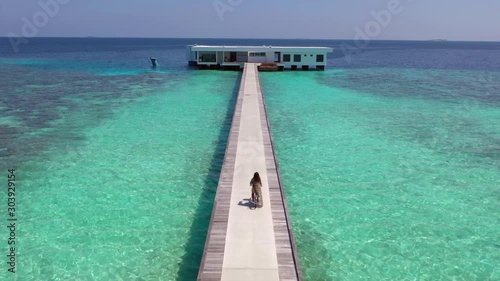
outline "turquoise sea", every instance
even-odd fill
[[[500,280],[500,43],[373,41],[367,48],[345,55],[340,47],[354,42],[330,40],[283,40],[35,38],[14,54],[7,39],[0,37],[0,167],[4,174],[2,202],[6,202],[7,169],[16,169],[16,237],[17,259],[15,275],[7,272],[8,229],[1,230],[3,263],[1,280],[195,280],[204,244],[241,73],[228,71],[200,71],[186,67],[184,46],[188,44],[329,46],[337,49],[328,59],[329,66],[326,71],[262,73],[261,78],[305,280]],[[153,55],[159,59],[160,67],[152,70],[148,57]],[[5,203],[0,219],[6,223],[7,215]]]

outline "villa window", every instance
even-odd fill
[[[286,62],[290,62],[291,60],[291,55],[289,54],[284,54],[283,57],[283,61]]]
[[[251,53],[253,52],[249,53],[249,56],[254,57],[265,57],[266,55],[267,54],[262,52],[258,53]]]
[[[316,60],[316,62],[324,62],[324,55],[317,55]]]
[[[201,54],[200,58],[200,62],[216,62],[216,54]]]
[[[294,62],[301,62],[301,55],[300,54],[296,54],[295,56],[294,54]]]

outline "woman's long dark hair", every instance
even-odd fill
[[[254,183],[260,183],[258,184],[262,185],[262,182],[260,176],[258,172],[255,172],[253,177]]]

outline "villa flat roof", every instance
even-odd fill
[[[192,51],[234,51],[238,52],[239,51],[259,51],[264,52],[270,49],[276,51],[292,52],[295,51],[307,51],[328,52],[332,52],[334,49],[327,47],[305,47],[283,46],[273,46],[269,45],[257,46],[221,46],[199,45],[192,45],[191,48]]]

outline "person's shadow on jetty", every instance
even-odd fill
[[[244,199],[240,201],[239,201],[238,205],[241,206],[248,207],[250,209],[255,209],[256,207],[256,206],[251,200],[251,198],[246,198]]]

